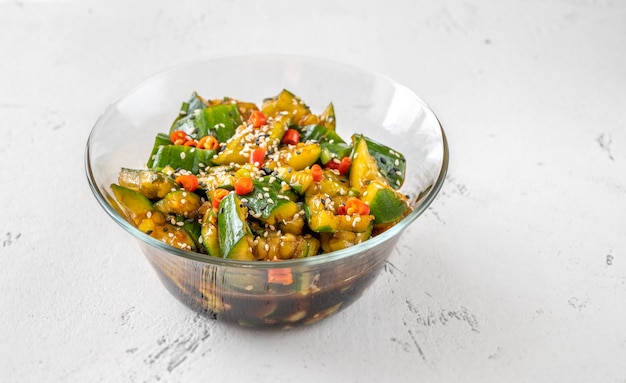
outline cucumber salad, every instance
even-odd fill
[[[404,182],[406,161],[402,154],[361,134],[355,134],[346,140],[337,133],[334,108],[332,103],[320,114],[314,114],[300,98],[287,90],[282,90],[277,96],[262,100],[260,105],[231,98],[205,99],[195,92],[183,104],[168,133],[158,133],[143,169],[121,168],[117,183],[111,186],[118,209],[125,218],[142,232],[174,247],[211,256],[241,260],[279,260],[308,257],[338,250],[360,243],[384,231],[402,219],[410,210],[407,197],[398,190]]]

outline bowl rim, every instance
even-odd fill
[[[378,72],[336,60],[312,56],[283,54],[239,54],[235,55],[211,56],[200,58],[175,65],[149,76],[112,101],[97,118],[91,129],[85,146],[84,161],[86,176],[91,190],[99,204],[111,218],[137,240],[166,253],[209,265],[245,268],[256,268],[265,269],[299,267],[329,263],[345,259],[364,252],[399,235],[429,207],[438,194],[444,183],[448,169],[449,159],[449,148],[446,134],[438,117],[426,102],[412,90],[393,79]],[[343,249],[311,257],[283,260],[276,262],[245,261],[214,257],[195,252],[179,249],[166,244],[142,232],[129,222],[109,203],[108,199],[97,184],[91,167],[90,154],[90,149],[95,131],[103,119],[115,105],[146,85],[172,72],[178,71],[186,67],[210,61],[238,59],[253,59],[256,58],[290,60],[304,60],[308,62],[316,61],[322,63],[338,66],[382,79],[397,87],[403,87],[419,100],[426,111],[432,115],[436,122],[442,138],[442,163],[438,174],[433,184],[423,192],[417,203],[409,214],[396,224],[382,233],[359,244]]]

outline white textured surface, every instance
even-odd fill
[[[76,381],[353,382],[626,382],[626,33],[626,2],[614,0],[468,1],[295,1],[1,1],[0,9],[0,292],[0,382]],[[451,146],[450,174],[438,200],[405,234],[380,278],[362,299],[346,310],[314,326],[282,333],[257,333],[215,323],[190,312],[166,292],[134,242],[105,215],[92,196],[84,176],[83,151],[91,127],[105,106],[144,78],[164,68],[199,57],[248,52],[296,53],[337,59],[386,74],[414,89],[433,107],[445,127]]]

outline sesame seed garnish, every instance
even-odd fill
[[[181,152],[180,154],[180,158],[182,159],[186,159],[185,158],[186,153],[185,152]]]

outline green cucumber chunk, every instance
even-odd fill
[[[244,207],[239,198],[236,194],[231,192],[221,200],[218,210],[218,235],[221,252],[223,258],[230,258],[240,260],[253,260],[254,258],[250,248],[253,238],[253,236],[246,220]]]
[[[300,209],[300,206],[292,200],[295,198],[292,190],[282,191],[282,183],[280,179],[275,177],[265,176],[253,180],[254,190],[244,197],[247,201],[246,204],[250,210],[250,215],[268,224],[272,224],[292,218]]]
[[[202,109],[206,107],[206,105],[202,98],[199,96],[197,92],[193,92],[188,101],[182,103],[179,113],[177,117],[172,124],[173,126],[181,119],[191,114],[196,110]]]
[[[194,193],[179,189],[171,192],[161,199],[154,203],[154,208],[164,214],[179,215],[186,217],[194,217],[202,202],[199,196]]]
[[[174,189],[178,188],[176,182],[165,174],[154,170],[144,169],[139,170],[135,169],[122,168],[118,177],[119,185],[125,187],[135,190],[152,200],[162,198]]]
[[[213,209],[209,209],[205,214],[201,227],[202,244],[207,253],[212,256],[217,257],[221,257],[220,245],[219,241],[218,228],[214,220],[215,213]]]
[[[241,125],[242,121],[236,104],[220,104],[196,110],[174,122],[171,128],[170,133],[174,131],[181,130],[194,139],[198,139],[210,134],[216,137],[219,142],[223,143],[233,136],[238,126]]]
[[[202,225],[195,219],[190,219],[183,216],[177,216],[177,222],[182,222],[183,224],[181,227],[189,236],[192,240],[194,244],[196,249],[200,249],[203,248],[202,233],[201,234],[202,229]]]
[[[121,211],[126,218],[138,225],[147,214],[153,210],[153,203],[146,197],[138,191],[115,184],[111,184],[111,188]]]
[[[406,198],[400,193],[390,187],[378,181],[372,181],[366,188],[361,197],[361,200],[369,205],[370,209],[370,214],[374,216],[374,224],[387,224],[398,220],[408,208]]]
[[[155,156],[161,147],[172,145],[169,135],[162,133],[158,133],[155,138],[152,151],[151,152],[147,162],[147,168],[153,168]]]
[[[152,158],[152,163],[149,165],[151,169],[157,170],[161,170],[170,165],[173,169],[183,169],[195,174],[197,174],[212,164],[212,160],[215,150],[206,150],[180,145],[168,145],[161,146],[157,149],[155,154]]]
[[[375,158],[380,172],[388,181],[390,186],[395,189],[399,189],[404,182],[406,165],[406,160],[402,154],[385,145],[375,141],[367,137],[364,137],[367,144],[367,148],[371,156]]]
[[[300,142],[317,141],[321,147],[320,161],[325,164],[334,158],[342,159],[350,154],[352,149],[352,146],[344,141],[335,131],[323,125],[309,125],[301,127],[300,131],[301,133]]]

